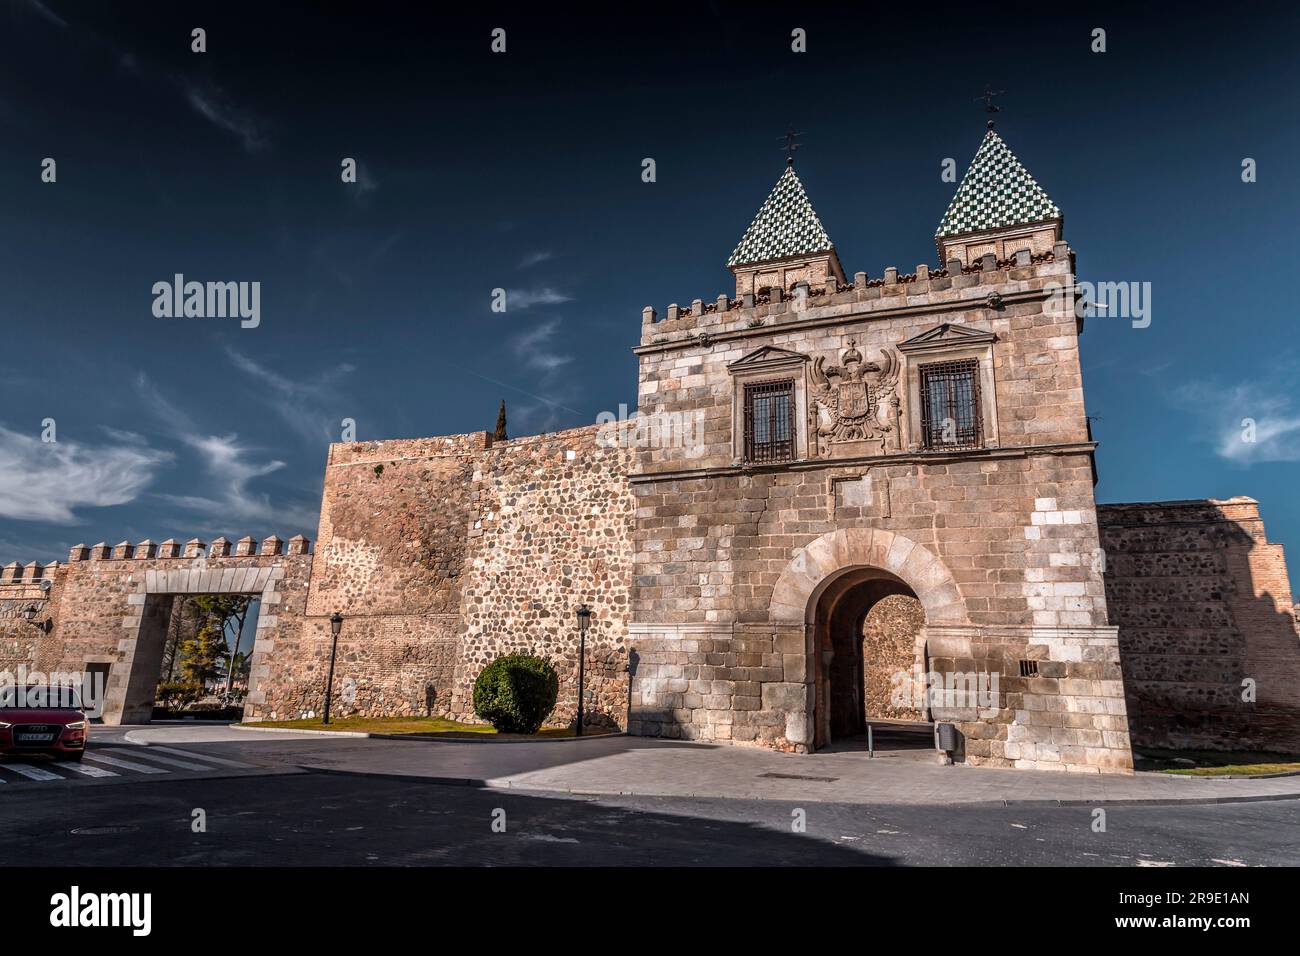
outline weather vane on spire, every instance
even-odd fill
[[[778,138],[785,141],[785,146],[783,147],[787,152],[787,166],[794,166],[794,152],[801,146],[796,141],[796,137],[803,134],[795,132],[791,129],[781,137]]]
[[[998,95],[1002,95],[1006,91],[998,91],[992,90],[990,85],[987,83],[984,93],[976,97],[974,101],[984,100],[985,104],[984,112],[990,114],[987,124],[988,129],[992,130],[994,126],[993,114],[1001,111],[1001,108],[993,103],[993,98]]]

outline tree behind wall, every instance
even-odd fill
[[[500,403],[495,429],[493,436],[493,441],[504,441],[508,440],[507,427],[506,406],[503,398]]]
[[[197,633],[203,621],[203,616],[191,595],[177,595],[174,600],[172,611],[169,619],[159,677],[160,682],[167,683],[176,679],[180,664],[180,646],[184,641],[192,639]]]
[[[225,673],[224,663],[230,654],[225,639],[225,630],[227,622],[246,613],[250,598],[239,595],[200,595],[192,599],[202,622],[192,637],[181,641],[179,649],[179,665],[185,682],[202,688]]]

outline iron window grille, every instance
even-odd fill
[[[788,461],[795,459],[795,438],[796,434],[794,384],[793,379],[782,379],[744,384],[744,452],[746,461],[757,463]]]
[[[981,447],[983,443],[982,417],[978,360],[970,359],[927,364],[920,367],[921,408],[923,447],[927,450],[949,450]]]

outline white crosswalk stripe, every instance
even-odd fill
[[[118,777],[120,775],[115,772],[98,767],[86,765],[82,763],[77,763],[70,762],[59,765],[60,769],[69,771],[94,778]]]
[[[255,765],[245,763],[204,753],[200,754],[154,744],[150,744],[147,748],[148,752],[159,751],[180,756],[192,758],[210,763],[234,768],[253,769]]]
[[[165,774],[171,772],[165,769],[122,759],[95,751],[87,751],[85,759],[107,764],[147,774]]]
[[[138,747],[126,752],[132,756],[150,760],[164,765],[177,767],[185,770],[208,771],[213,769],[209,766],[189,761],[179,760],[174,758],[153,753],[154,747]],[[124,752],[116,749],[107,752],[113,756],[119,756]],[[102,755],[105,751],[99,751]]]
[[[162,775],[181,772],[220,773],[227,768],[253,770],[259,769],[257,765],[173,748],[150,745],[119,745],[106,747],[93,747],[84,753],[84,762],[40,760],[39,765],[10,759],[0,760],[0,784],[64,782],[111,778],[128,779],[137,776],[155,779]]]
[[[10,770],[30,779],[39,781],[60,780],[65,778],[42,768],[20,763],[7,763],[3,765],[5,769]]]

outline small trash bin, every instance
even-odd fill
[[[957,731],[955,725],[950,723],[938,723],[935,728],[936,738],[936,749],[951,754],[957,750]]]

